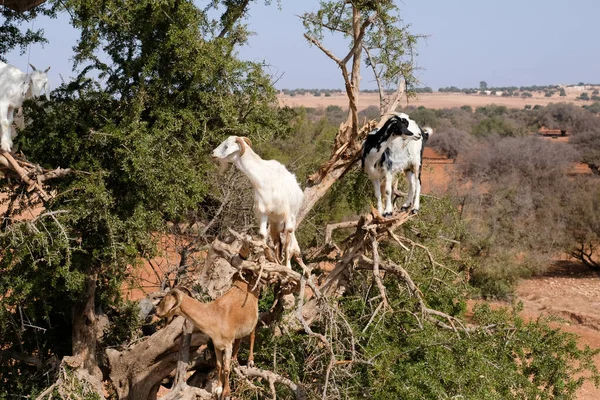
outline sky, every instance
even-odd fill
[[[421,85],[434,88],[456,86],[461,88],[479,87],[479,81],[486,81],[490,87],[585,83],[600,83],[600,44],[597,20],[600,15],[600,0],[404,0],[395,2],[400,7],[403,20],[413,34],[428,35],[417,45],[417,76]],[[276,80],[276,88],[343,88],[340,69],[317,48],[309,45],[303,36],[304,30],[298,15],[318,8],[319,0],[281,0],[281,8],[274,4],[267,6],[260,0],[257,4],[253,4],[246,22],[255,33],[239,52],[241,58],[265,63]],[[64,78],[75,75],[71,70],[72,47],[78,36],[65,13],[57,20],[41,19],[33,22],[33,28],[43,28],[50,43],[45,45],[33,45],[31,51],[21,56],[16,52],[7,54],[8,62],[25,70],[28,60],[38,68],[52,67],[49,80],[59,83],[61,74]],[[324,44],[336,54],[341,55],[347,51],[347,43],[340,38],[327,37]],[[361,88],[370,89],[377,87],[367,69],[363,69]],[[196,4],[207,3],[200,0]]]

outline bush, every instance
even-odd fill
[[[427,145],[451,159],[456,159],[460,153],[461,154],[470,149],[474,142],[472,136],[466,132],[455,128],[450,128],[435,132],[431,137]]]

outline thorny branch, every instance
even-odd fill
[[[16,175],[16,177],[27,185],[27,191],[35,191],[44,202],[49,201],[53,196],[46,192],[42,184],[48,180],[62,177],[71,173],[73,171],[69,168],[65,169],[59,168],[52,170],[43,169],[38,165],[33,164],[21,158],[15,159],[12,154],[0,149],[0,174],[7,175]]]

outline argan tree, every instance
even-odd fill
[[[209,149],[228,134],[251,135],[282,130],[275,102],[275,91],[260,64],[238,60],[234,50],[248,35],[240,21],[247,11],[250,1],[212,1],[204,11],[189,1],[100,1],[75,0],[60,3],[61,10],[70,12],[72,23],[82,33],[75,50],[75,65],[80,74],[74,81],[63,84],[53,92],[51,103],[29,104],[31,120],[17,139],[17,146],[29,159],[16,161],[48,167],[71,167],[70,174],[44,184],[44,190],[32,190],[29,184],[8,170],[2,183],[4,211],[0,236],[0,375],[0,398],[9,394],[29,394],[48,384],[47,377],[56,375],[59,362],[67,355],[69,367],[82,372],[97,386],[107,365],[98,357],[114,338],[127,339],[116,331],[133,323],[135,315],[121,299],[121,286],[142,257],[155,253],[157,237],[171,224],[183,221],[189,214],[200,209],[208,193]],[[102,84],[85,76],[92,71],[99,74]],[[31,209],[39,215],[27,218]]]
[[[395,110],[405,93],[405,86],[414,84],[413,67],[413,51],[418,37],[408,32],[407,28],[401,25],[400,11],[393,1],[385,1],[323,1],[319,10],[314,13],[305,13],[301,18],[306,29],[305,38],[313,45],[323,52],[340,70],[348,99],[349,108],[347,120],[341,126],[336,136],[329,161],[310,177],[305,193],[305,202],[300,212],[299,221],[303,219],[321,197],[325,194],[332,184],[351,168],[359,155],[362,137],[374,126],[367,125],[361,128],[358,117],[358,107],[363,60],[371,67],[379,89],[381,115]],[[327,32],[347,38],[350,47],[346,54],[336,55],[326,47],[325,36]],[[391,98],[385,94],[393,87]]]

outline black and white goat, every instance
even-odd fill
[[[295,255],[300,255],[300,249],[295,236],[296,218],[302,204],[304,196],[303,192],[298,183],[295,175],[288,171],[282,164],[275,160],[264,160],[252,150],[250,141],[247,137],[230,136],[213,150],[211,157],[220,163],[223,171],[231,162],[249,178],[254,190],[254,208],[259,221],[259,232],[263,239],[267,239],[267,223],[269,227],[269,234],[277,250],[285,254],[286,265],[291,268],[291,258]],[[281,234],[284,234],[285,242],[281,247]]]
[[[34,66],[30,64],[33,70],[30,74],[26,74],[14,66],[0,62],[0,131],[1,135],[0,144],[2,151],[10,152],[13,144],[12,139],[17,135],[12,129],[12,124],[14,120],[14,111],[22,106],[24,99],[39,97],[44,94],[49,101],[49,90],[47,73],[50,67],[43,71],[37,70]]]
[[[367,136],[362,148],[362,167],[373,183],[377,204],[377,212],[385,217],[391,216],[393,212],[392,197],[393,193],[392,188],[394,174],[404,172],[408,182],[408,195],[400,210],[405,212],[410,209],[413,214],[419,212],[420,202],[422,157],[425,144],[432,132],[432,128],[422,128],[405,113],[394,113],[381,128],[373,131]],[[383,209],[381,196],[382,188],[382,181],[385,181],[385,209]]]

